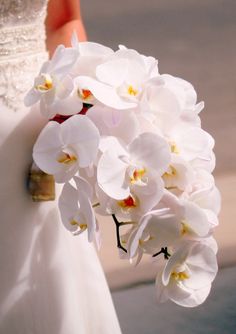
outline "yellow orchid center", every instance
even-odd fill
[[[170,165],[167,171],[167,173],[166,171],[163,175],[163,177],[169,177],[167,178],[171,177],[175,177],[177,174],[177,170],[171,165]]]
[[[172,141],[170,142],[169,143],[171,151],[171,153],[179,154],[180,152],[178,147],[177,146],[176,142]]]
[[[128,242],[124,239],[121,239],[121,244],[125,246],[127,243]]]
[[[178,281],[183,281],[191,277],[186,273],[186,271],[175,272],[175,271],[171,273],[171,277],[175,280]]]
[[[87,229],[87,224],[79,224],[80,229],[83,230]]]
[[[78,94],[81,99],[86,100],[90,100],[93,96],[92,92],[90,90],[86,89],[81,89],[83,90],[78,90]]]
[[[79,225],[77,221],[75,220],[71,220],[70,223],[73,227],[74,226]]]
[[[126,199],[119,201],[118,200],[118,204],[121,208],[125,209],[128,209],[137,207],[137,200],[135,200],[135,198],[133,196],[129,195]]]
[[[144,169],[138,169],[134,170],[134,171],[130,179],[130,181],[132,184],[138,182],[136,181],[141,181],[146,172],[147,171],[143,168]]]
[[[77,161],[77,157],[75,155],[64,152],[63,152],[58,156],[57,160],[59,163],[66,164],[66,165],[71,164]]]
[[[183,236],[189,233],[190,232],[190,228],[188,224],[183,220],[182,222],[181,220],[181,235]]]
[[[138,90],[134,89],[132,85],[129,85],[127,90],[129,95],[136,96],[138,94]]]
[[[35,86],[35,89],[41,91],[48,91],[53,88],[53,82],[52,77],[48,74],[42,74],[41,76],[43,80],[43,83],[40,84]]]
[[[150,241],[154,240],[156,238],[153,236],[149,235],[147,239],[139,239],[139,245],[142,246],[147,242]]]
[[[73,226],[77,226],[82,230],[88,229],[87,228],[87,224],[81,224],[79,223],[74,219],[70,221],[70,224]]]

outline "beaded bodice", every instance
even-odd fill
[[[0,103],[15,111],[22,109],[24,96],[31,86],[35,76],[39,70],[43,61],[47,60],[47,53],[45,47],[45,28],[44,23],[46,15],[47,4],[47,0],[0,0]]]
[[[44,21],[45,17],[46,5],[46,0],[1,0],[0,5],[0,27],[7,26],[12,26],[30,24],[36,21]]]

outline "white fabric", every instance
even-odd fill
[[[13,334],[120,334],[120,329],[107,284],[93,245],[87,243],[86,236],[73,237],[65,230],[58,216],[56,202],[33,203],[26,190],[27,173],[32,159],[32,148],[37,136],[45,121],[36,109],[30,111],[23,107],[22,97],[32,84],[33,76],[37,74],[41,63],[47,56],[42,41],[44,42],[44,21],[46,10],[46,0],[1,0],[0,7],[0,52],[0,333]],[[26,31],[22,42],[18,42],[22,31]],[[27,33],[30,28],[31,34]]]

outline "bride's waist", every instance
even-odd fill
[[[43,22],[42,23],[36,22],[38,23],[25,25],[0,28],[0,106],[5,105],[8,109],[15,110],[19,110],[23,109],[23,100],[26,93],[32,86],[34,78],[40,69],[43,62],[49,58],[45,47],[45,30]]]
[[[45,62],[48,58],[47,52],[36,52],[22,55],[18,55],[18,57],[8,57],[8,59],[4,59],[0,57],[0,111],[2,111],[2,105],[13,111],[24,110],[24,98],[27,92],[31,87],[33,85],[34,79],[41,67],[43,62]]]
[[[10,57],[11,58],[17,58],[21,56],[27,56],[28,54],[46,52],[45,43],[45,29],[43,23],[42,25],[36,24],[32,24],[17,26],[15,26],[0,28],[0,62],[8,61]]]

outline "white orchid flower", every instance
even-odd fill
[[[104,63],[97,67],[96,73],[98,80],[109,85],[110,86],[115,88],[117,93],[123,100],[131,103],[137,105],[141,97],[145,84],[152,76],[153,70],[156,66],[157,69],[157,61],[147,61],[145,57],[141,56],[137,51],[129,49],[117,50],[110,60]]]
[[[182,120],[190,125],[200,127],[201,125],[199,114],[204,108],[204,101],[197,103],[197,95],[195,90],[191,83],[181,78],[175,77],[167,74],[161,75],[161,76],[164,81],[166,86],[174,93],[178,100],[180,104],[181,108],[181,114],[180,116]]]
[[[216,162],[216,158],[214,152],[210,150],[208,145],[208,155],[207,159],[205,159],[197,158],[191,161],[191,165],[196,169],[203,169],[207,171],[208,173],[212,173],[215,168]],[[213,146],[212,147],[213,149]]]
[[[130,257],[135,257],[138,248],[142,248],[145,253],[154,254],[164,247],[173,246],[182,242],[185,240],[198,240],[208,236],[212,227],[205,212],[194,203],[187,201],[180,201],[169,194],[164,196],[169,198],[165,198],[166,204],[169,200],[169,208],[168,206],[164,208],[151,211],[144,215],[133,233],[132,242],[129,243],[129,249]]]
[[[96,105],[91,107],[86,114],[94,123],[99,129],[101,136],[113,136],[121,140],[128,145],[132,141],[139,135],[140,131],[140,124],[138,119],[134,111],[130,110],[123,111],[111,108],[104,106],[100,106]]]
[[[70,94],[73,88],[73,82],[70,76],[69,77],[69,72],[77,60],[78,54],[77,50],[74,48],[67,48],[62,45],[59,45],[56,50],[51,60],[45,62],[40,71],[39,75],[35,79],[34,86],[28,93],[25,98],[25,102],[26,106],[31,106],[40,100],[40,107],[42,114],[48,117],[48,118],[52,118],[55,114],[55,109],[51,109],[53,103],[65,98]]]
[[[200,207],[204,211],[208,218],[208,220],[211,224],[212,228],[216,227],[218,224],[218,217],[221,207],[221,197],[219,191],[215,185],[211,186],[213,187],[203,189],[193,192],[189,195],[188,200],[194,203]]]
[[[181,108],[182,111],[189,111],[189,112],[193,110],[197,103],[197,95],[195,90],[192,84],[185,80],[184,79],[167,74],[164,74],[160,76],[162,77],[164,81],[166,86],[175,94],[179,101]],[[200,110],[197,111],[200,112]]]
[[[83,107],[83,102],[79,95],[78,97],[77,90],[73,89],[69,96],[63,99],[56,99],[49,109],[50,111],[50,118],[53,118],[55,115],[70,116],[78,114],[82,111]]]
[[[116,146],[115,143],[103,153],[98,163],[97,172],[97,177],[98,183],[102,190],[110,197],[119,200],[121,200],[129,197],[132,185],[142,187],[142,191],[145,191],[145,187],[149,182],[148,181],[149,175],[155,174],[157,179],[167,168],[170,161],[170,151],[168,145],[165,140],[156,134],[150,133],[143,133],[135,139],[125,148],[117,141]]]
[[[81,92],[85,90],[90,92],[90,97],[109,107],[117,109],[127,109],[136,107],[141,99],[142,94],[147,81],[153,78],[156,73],[155,68],[157,68],[157,61],[153,58],[149,59],[139,54],[135,50],[125,49],[121,49],[102,60],[100,65],[98,61],[95,66],[95,76],[94,73],[94,67],[90,73],[86,73],[83,71],[78,71],[78,75],[76,79],[76,87]]]
[[[221,197],[218,189],[215,185],[215,181],[213,175],[211,174],[207,171],[203,169],[199,169],[197,170],[196,171],[196,175],[195,179],[193,183],[193,187],[192,191],[189,195],[188,199],[193,201],[201,207],[204,208],[209,209],[213,211],[218,215],[220,211],[221,205]]]
[[[169,299],[179,305],[186,307],[194,307],[203,303],[209,294],[211,288],[211,284],[215,277],[218,269],[215,253],[210,247],[204,244],[198,243],[191,244],[187,243],[181,247],[170,257],[163,270],[158,276],[156,280],[157,297],[160,302],[163,302]]]
[[[96,104],[100,101],[102,103],[108,99],[111,107],[116,106],[120,109],[126,109],[130,107],[128,104],[122,103],[122,101],[111,87],[99,82],[97,78],[96,73],[97,67],[105,62],[114,54],[113,50],[100,44],[91,42],[79,42],[75,33],[72,38],[72,46],[78,51],[79,55],[75,64],[71,72],[71,74],[74,79],[74,96],[77,96],[82,102],[90,104]]]
[[[95,235],[98,234],[98,227],[92,205],[93,195],[93,190],[90,184],[84,179],[80,177],[74,177],[75,184],[76,188],[69,183],[66,183],[63,188],[62,192],[59,198],[59,208],[62,220],[64,227],[75,235],[81,234],[82,232],[87,231],[88,233],[88,241],[91,242],[95,239]]]
[[[214,140],[207,132],[202,129],[198,127],[190,126],[186,123],[181,122],[177,122],[174,128],[170,128],[169,130],[165,132],[165,138],[169,143],[172,153],[178,155],[185,160],[191,162],[195,160],[203,160],[210,161],[211,157],[212,150],[214,146]]]
[[[49,174],[54,174],[56,182],[62,183],[67,181],[71,178],[78,172],[79,168],[85,168],[91,165],[95,160],[98,152],[99,140],[100,138],[99,131],[89,118],[83,115],[74,115],[63,123],[62,124],[52,121],[47,124],[40,134],[34,146],[33,153],[33,157],[36,164],[44,171]]]
[[[218,251],[218,246],[216,241],[212,235],[206,238],[201,239],[201,244],[203,244],[211,248],[211,249],[214,253],[216,255]]]
[[[75,64],[71,72],[71,74],[74,78],[78,76],[87,76],[92,78],[96,78],[96,67],[106,61],[106,59],[114,54],[114,51],[110,48],[98,43],[91,42],[85,41],[87,42],[79,42],[76,33],[73,33],[71,43],[72,47],[76,49],[79,55]]]
[[[159,74],[158,65],[158,60],[151,56],[146,56],[141,54],[140,56],[141,56],[143,62],[146,69],[146,72],[149,73],[151,78],[157,77],[161,74]],[[137,52],[136,51],[131,49],[131,50],[127,48],[127,47],[123,45],[119,45],[119,50],[124,51],[123,54],[124,54],[131,51],[131,52],[135,51],[135,57],[137,56]]]
[[[174,125],[177,120],[180,119],[186,122],[190,125],[200,127],[200,119],[198,115],[200,111],[204,108],[204,102],[197,103],[197,95],[192,85],[188,82],[180,78],[174,77],[170,75],[165,74],[160,76],[163,81],[163,85],[159,88],[154,85],[147,86],[146,91],[146,99],[150,109],[157,117],[157,122],[160,123],[162,128],[167,129]]]
[[[200,207],[205,213],[208,217],[209,222],[212,224],[212,228],[218,225],[218,217],[221,207],[221,197],[219,191],[215,185],[214,177],[206,171],[202,169],[195,171],[195,177],[192,184],[192,188],[190,192],[182,192],[181,198],[185,199],[194,203]]]
[[[181,105],[178,99],[174,93],[165,85],[163,81],[162,76],[158,77],[151,80],[146,84],[143,96],[142,96],[140,105],[146,117],[149,117],[152,121],[159,128],[162,133],[165,133],[166,130],[170,131],[179,121],[181,113]]]
[[[104,215],[109,214],[109,215],[114,214],[119,217],[126,221],[138,221],[145,213],[149,212],[152,208],[158,204],[163,194],[164,190],[163,182],[161,178],[154,177],[153,175],[149,175],[149,179],[145,187],[141,187],[137,185],[132,185],[128,196],[120,199],[115,199],[110,197],[102,191],[102,189],[98,186],[97,194],[100,205],[98,211],[100,213]]]
[[[109,85],[110,86],[115,88],[117,93],[120,97],[126,101],[135,102],[133,103],[137,104],[139,100],[143,90],[143,85],[151,78],[151,74],[153,69],[153,64],[149,67],[147,62],[145,62],[143,57],[139,53],[134,50],[128,49],[122,49],[124,50],[119,50],[113,54],[108,61],[98,66],[96,70],[96,75],[99,81]]]
[[[101,103],[112,108],[119,109],[126,109],[133,108],[137,104],[124,101],[117,93],[115,88],[107,84],[105,84],[93,78],[88,76],[84,76],[80,75],[74,79],[74,81],[77,91],[79,91],[83,99],[87,97],[85,102],[90,103],[88,102],[94,101],[92,102],[98,101],[101,105]],[[86,93],[84,96],[84,91]]]
[[[221,207],[221,197],[218,188],[214,185],[210,188],[206,189],[201,189],[192,193],[189,197],[189,201],[190,200],[197,204],[202,208],[211,210],[217,215],[219,214]]]
[[[94,96],[89,89],[81,89],[77,83],[77,78],[76,78],[74,79],[73,80],[73,88],[70,94],[70,95],[63,99],[57,99],[50,107],[51,114],[54,115],[56,114],[63,115],[71,116],[79,113],[83,108],[84,103],[87,104],[96,104],[96,100]]]
[[[193,169],[190,164],[183,159],[179,156],[172,153],[171,156],[171,162],[168,168],[164,174],[162,176],[163,179],[165,184],[165,188],[171,191],[173,189],[178,189],[184,191],[190,186],[192,181],[194,178],[194,173]]]

